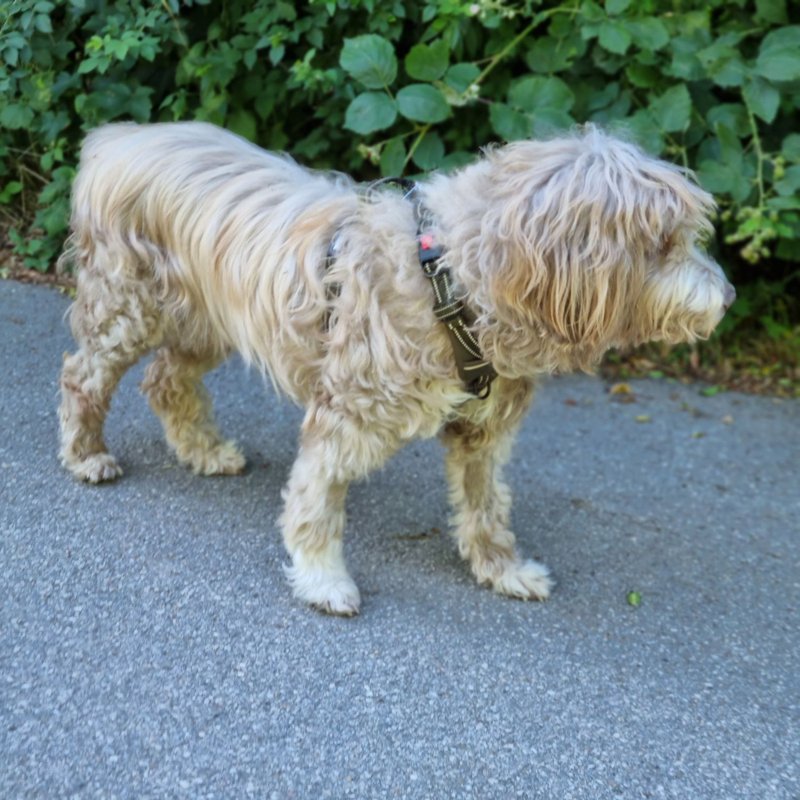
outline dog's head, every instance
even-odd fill
[[[520,331],[523,327],[564,346],[561,351],[575,350],[576,364],[598,359],[607,348],[657,340],[674,343],[708,337],[736,295],[719,266],[705,253],[702,244],[712,229],[708,217],[714,207],[713,199],[675,166],[649,156],[635,146],[588,127],[582,134],[550,141],[515,143],[488,153],[491,194],[482,226],[480,261],[499,323]]]

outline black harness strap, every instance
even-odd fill
[[[474,317],[461,300],[454,297],[448,268],[443,264],[443,249],[436,245],[431,234],[421,232],[418,236],[418,256],[423,273],[431,280],[436,300],[433,308],[434,314],[447,328],[455,358],[458,374],[470,393],[481,399],[488,397],[492,381],[498,376],[492,364],[483,358],[478,343],[471,330],[471,326],[474,322]]]
[[[453,293],[449,268],[444,264],[442,247],[437,245],[432,234],[425,230],[426,224],[424,209],[415,195],[417,187],[414,182],[403,178],[385,178],[368,184],[367,193],[380,186],[388,184],[396,185],[403,189],[404,197],[412,200],[417,226],[418,257],[423,272],[431,281],[436,301],[433,308],[434,314],[447,328],[459,376],[470,393],[481,400],[489,396],[492,381],[498,376],[492,364],[483,358],[478,343],[470,329],[475,320],[473,315]],[[328,307],[324,320],[325,329],[329,328],[332,302],[340,295],[341,284],[329,284],[327,290]],[[335,260],[339,234],[338,230],[331,239],[325,262],[325,270],[329,270]]]

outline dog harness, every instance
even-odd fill
[[[475,317],[462,301],[454,296],[449,267],[445,265],[443,248],[437,243],[430,227],[430,216],[417,196],[417,185],[411,180],[396,177],[382,179],[368,184],[367,193],[383,185],[396,185],[403,189],[404,198],[411,200],[417,225],[416,237],[419,261],[423,273],[431,282],[435,298],[433,309],[435,317],[445,325],[449,335],[458,373],[468,392],[480,399],[485,399],[490,393],[491,385],[497,374],[491,363],[483,358],[477,341],[471,330]],[[338,230],[329,244],[325,265],[326,272],[335,261],[339,235]],[[330,304],[340,294],[341,284],[329,284],[327,296],[330,303],[325,318],[325,327],[329,326],[331,309]]]

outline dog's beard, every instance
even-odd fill
[[[687,253],[681,253],[668,257],[667,262],[648,276],[636,314],[635,338],[640,341],[663,341],[670,344],[689,343],[709,337],[722,319],[726,310],[726,280],[718,264],[695,249]]]

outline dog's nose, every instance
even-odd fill
[[[736,299],[736,292],[734,287],[728,282],[725,287],[724,293],[724,297],[723,302],[725,311],[727,311]]]

